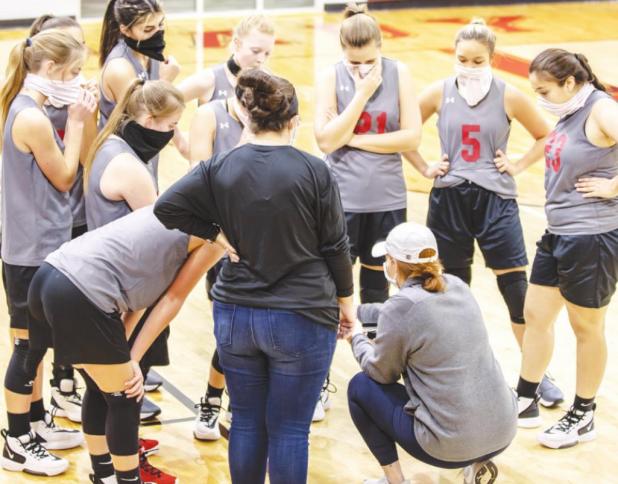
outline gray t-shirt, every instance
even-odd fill
[[[545,148],[546,167],[545,176],[546,199],[545,210],[548,221],[548,232],[560,235],[577,235],[606,233],[618,228],[618,196],[610,199],[592,198],[584,198],[582,193],[576,191],[575,184],[580,177],[597,177],[609,179],[618,176],[618,144],[605,148],[593,145],[586,137],[585,126],[594,105],[599,100],[609,98],[607,94],[596,89],[588,98],[583,107],[571,115],[560,120],[547,140]]]
[[[42,109],[30,96],[18,94],[10,105],[3,135],[2,158],[2,187],[1,191],[2,201],[2,246],[1,250],[2,260],[7,264],[32,267],[40,266],[47,255],[71,238],[72,219],[69,194],[57,190],[49,181],[40,168],[32,153],[24,153],[15,146],[12,136],[12,129],[16,116],[25,109],[30,108]],[[58,147],[63,150],[64,146],[54,128],[53,133]]]
[[[45,261],[56,268],[65,275],[99,308],[106,313],[134,311],[149,307],[156,302],[172,282],[188,255],[189,236],[177,230],[167,230],[152,213],[153,206],[147,206],[133,212],[128,215],[95,230],[89,232],[67,243],[47,257]]]
[[[504,107],[505,82],[494,77],[488,95],[476,105],[471,108],[458,91],[455,76],[444,80],[442,104],[437,123],[442,153],[449,156],[450,168],[447,174],[435,179],[434,186],[440,188],[456,186],[468,180],[506,199],[517,198],[517,190],[514,178],[506,172],[501,174],[496,167],[494,161],[498,149],[507,152],[507,144],[510,133],[510,122]]]
[[[86,220],[85,205],[83,189],[83,166],[79,163],[74,184],[70,191],[70,201],[73,220],[73,227],[80,227],[86,225]],[[46,105],[45,109],[54,127],[62,140],[64,136],[68,119],[68,107],[56,108],[51,105]]]
[[[425,452],[437,459],[454,462],[472,460],[507,447],[515,436],[517,421],[517,398],[507,384],[492,351],[480,309],[467,285],[455,276],[445,275],[447,287],[444,293],[432,293],[424,290],[418,281],[408,280],[400,292],[382,304],[364,304],[359,307],[359,319],[366,323],[377,323],[377,336],[373,343],[363,335],[356,335],[351,343],[354,354],[364,372],[378,383],[385,384],[396,383],[402,375],[410,401],[405,406],[406,411],[415,417],[414,427],[416,438]]]
[[[138,157],[128,144],[122,138],[115,136],[110,136],[101,146],[94,157],[88,179],[88,189],[85,194],[86,206],[86,214],[88,229],[93,230],[130,213],[131,209],[125,200],[110,200],[101,192],[100,185],[101,179],[109,163],[117,156],[124,153],[128,153],[138,159]],[[152,168],[149,162],[146,165],[152,176]],[[156,182],[153,175],[153,184],[156,188]]]
[[[374,153],[345,146],[326,156],[326,159],[339,186],[343,207],[346,212],[368,213],[404,209],[407,205],[407,195],[400,153],[382,154]],[[398,131],[400,127],[399,88],[399,75],[396,61],[382,57],[382,83],[366,104],[355,129],[355,134],[378,134]],[[338,113],[342,113],[350,103],[355,93],[355,84],[344,63],[340,62],[335,65],[337,106]]]
[[[226,99],[212,101],[209,103],[215,115],[216,124],[214,144],[213,145],[213,155],[232,149],[237,145],[241,137],[243,128],[241,124],[228,112]]]

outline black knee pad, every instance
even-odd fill
[[[221,374],[224,374],[224,371],[220,363],[218,351],[216,349],[211,360],[211,365],[215,370]]]
[[[53,381],[58,384],[59,384],[61,380],[65,379],[72,380],[74,379],[74,370],[72,366],[60,365],[54,362],[52,370],[53,377]]]
[[[472,273],[471,267],[466,267],[462,268],[444,268],[444,272],[458,277],[468,285],[472,284],[471,283]]]
[[[107,393],[103,392],[102,394],[107,404],[106,437],[109,450],[111,454],[119,456],[130,456],[138,453],[138,432],[140,420],[140,412],[141,402],[138,402],[136,398],[127,398],[124,392]]]
[[[84,370],[78,370],[86,385],[86,390],[84,393],[82,401],[82,428],[85,434],[91,435],[104,436],[106,432],[107,403],[102,393],[96,384]]]
[[[517,271],[507,273],[497,276],[497,281],[499,289],[506,303],[509,313],[512,322],[518,324],[524,324],[524,304],[528,283],[525,271]]]
[[[365,267],[361,267],[360,272],[360,295],[361,303],[370,303],[383,302],[387,300],[389,295],[388,287],[388,283],[385,278],[383,271],[372,270]]]
[[[33,384],[36,377],[38,367],[46,353],[45,349],[34,350],[30,348],[29,341],[25,339],[15,338],[13,351],[7,369],[5,377],[5,388],[15,393],[26,395],[31,395],[33,388]]]

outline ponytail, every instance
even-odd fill
[[[589,64],[588,60],[585,55],[577,53],[573,54],[587,73],[589,82],[593,84],[595,88],[602,91],[606,91],[606,87],[602,84],[592,70],[591,66]]]
[[[3,133],[11,104],[22,88],[25,79],[28,72],[26,61],[26,49],[31,48],[29,47],[30,37],[17,45],[11,50],[5,81],[0,92],[1,129]],[[0,136],[0,143],[3,141]]]
[[[406,279],[421,279],[423,289],[429,292],[444,292],[446,288],[446,282],[443,276],[443,267],[440,261],[424,263],[406,263],[395,259],[398,272]],[[434,257],[437,253],[432,249],[425,249],[419,253],[419,258],[427,258]]]
[[[116,18],[115,11],[115,7],[117,0],[109,0],[108,4],[105,10],[100,38],[99,53],[99,66],[102,67],[105,63],[107,57],[120,37],[120,26]]]

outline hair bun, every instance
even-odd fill
[[[344,20],[358,14],[367,14],[368,12],[367,4],[356,4],[355,2],[351,2],[347,4],[347,5],[344,11]]]
[[[469,25],[476,25],[487,26],[487,24],[484,18],[480,17],[475,17],[470,21]]]

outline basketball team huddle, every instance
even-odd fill
[[[396,446],[418,460],[438,468],[463,469],[464,483],[494,483],[499,471],[493,459],[508,448],[518,428],[541,427],[540,406],[555,407],[566,399],[547,371],[553,352],[555,320],[565,307],[577,342],[576,394],[567,413],[537,436],[540,445],[557,450],[595,439],[595,398],[606,367],[605,315],[618,279],[618,107],[583,55],[552,47],[538,54],[529,65],[529,79],[537,101],[496,76],[491,67],[497,36],[479,19],[458,30],[454,43],[454,76],[435,81],[417,94],[409,66],[383,55],[380,26],[364,7],[349,3],[339,30],[342,59],[322,72],[316,82],[314,132],[322,159],[293,146],[299,122],[299,101],[293,85],[267,68],[276,41],[273,20],[259,14],[243,18],[234,30],[230,58],[175,83],[181,67],[165,48],[165,13],[159,0],[109,0],[101,30],[98,80],[86,80],[80,72],[88,56],[81,25],[72,18],[47,15],[35,20],[28,36],[13,49],[0,95],[2,122],[2,273],[10,319],[12,352],[4,379],[7,422],[1,465],[4,470],[54,477],[67,471],[71,463],[51,451],[86,446],[91,462],[90,483],[179,483],[177,476],[152,466],[147,457],[159,451],[158,441],[139,435],[140,421],[161,413],[144,393],[161,385],[151,367],[169,365],[169,326],[194,288],[206,275],[216,342],[205,395],[198,404],[193,438],[210,442],[221,438],[219,419],[226,412],[230,425],[228,459],[232,483],[307,483],[310,422],[323,420],[329,407],[329,373],[338,339],[347,340],[361,370],[348,383],[347,398],[352,421],[385,475],[365,484],[407,484]],[[520,378],[513,391],[492,351],[481,310],[470,289],[475,242],[495,276],[521,356]],[[516,176],[544,157],[547,228],[538,241],[530,273],[517,200]],[[432,182],[425,225],[407,221],[407,197],[402,158]],[[159,152],[170,143],[188,163],[188,172],[163,192],[159,192]],[[436,113],[441,159],[430,163],[421,154],[421,126]],[[531,135],[529,149],[517,160],[510,159],[507,148],[513,119]],[[50,347],[54,356],[50,411],[43,402],[43,358]],[[198,103],[188,135],[177,128],[187,103]],[[56,425],[54,415],[82,423],[82,431]],[[355,303],[353,267],[358,261],[360,304]],[[195,337],[206,337],[208,328],[195,322]],[[558,118],[552,129],[538,108]],[[76,370],[85,383],[83,397],[77,389]],[[222,407],[226,388],[230,406]]]

